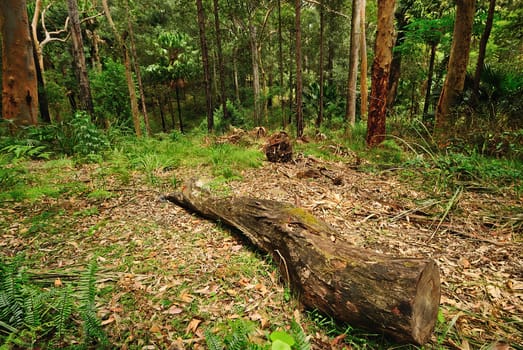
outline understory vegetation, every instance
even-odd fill
[[[269,259],[251,251],[242,251],[223,228],[212,228],[215,244],[226,244],[232,254],[226,267],[217,268],[226,277],[238,268],[254,282],[239,282],[280,305],[289,314],[251,313],[245,318],[249,305],[231,305],[234,316],[230,320],[212,317],[212,304],[218,296],[214,282],[201,287],[198,298],[187,291],[196,288],[188,278],[172,284],[152,299],[147,299],[146,293],[154,284],[149,274],[154,270],[161,276],[167,273],[153,259],[163,251],[154,237],[142,240],[141,236],[155,231],[158,227],[132,222],[113,222],[109,219],[96,220],[110,199],[121,205],[120,191],[131,191],[135,195],[125,201],[140,201],[140,192],[167,192],[180,187],[189,176],[207,175],[214,191],[229,194],[228,182],[242,180],[246,170],[260,167],[264,164],[263,138],[238,129],[220,136],[210,136],[197,130],[186,134],[175,131],[138,139],[120,126],[101,132],[80,112],[70,122],[26,129],[18,136],[3,135],[0,139],[0,199],[1,205],[0,230],[5,232],[0,263],[0,342],[2,349],[23,348],[109,348],[114,347],[143,348],[149,344],[163,344],[166,338],[189,347],[195,337],[203,337],[209,349],[311,349],[310,337],[313,332],[354,349],[385,348],[392,346],[386,338],[338,324],[313,310],[302,318],[296,317],[296,301],[288,289],[278,282],[277,269]],[[456,142],[441,151],[421,123],[395,129],[403,132],[391,135],[380,147],[369,150],[364,147],[364,126],[358,123],[349,133],[326,131],[326,139],[295,143],[295,157],[315,157],[333,162],[350,163],[359,172],[383,176],[398,176],[401,180],[425,191],[443,203],[440,225],[453,209],[461,191],[476,191],[517,197],[522,195],[523,163],[521,159],[523,147],[519,142],[510,143],[511,151],[501,158],[482,152],[482,147],[462,147]],[[453,321],[439,315],[434,346],[444,348],[444,343],[453,336]],[[170,327],[160,330],[156,323],[142,324],[150,308],[172,317]],[[507,224],[515,233],[523,230],[523,214],[520,207],[506,208],[513,219]],[[205,233],[200,229],[190,236],[162,237],[168,241],[189,239],[197,245]],[[181,275],[191,276],[193,267],[182,260],[172,260]],[[139,248],[150,260],[138,262],[130,260],[129,252]],[[233,299],[239,298],[237,286],[231,284],[225,295]],[[116,316],[122,307],[133,310],[128,320]],[[175,319],[183,310],[189,314],[187,323],[179,324]],[[269,293],[259,280],[273,281],[275,290]],[[115,238],[98,240],[99,232],[106,230]],[[63,258],[56,258],[56,250],[76,252]],[[204,318],[209,320],[203,333],[198,326]],[[202,280],[215,281],[217,275],[202,275]],[[115,294],[120,288],[133,294]],[[8,245],[17,249],[5,251]],[[517,139],[522,135],[509,135]]]

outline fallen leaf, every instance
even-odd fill
[[[58,287],[62,287],[63,284],[60,278],[56,278],[58,279],[55,279],[54,284],[54,286],[58,288]]]
[[[161,332],[161,328],[158,325],[154,324],[150,327],[149,331],[152,333],[157,333]]]
[[[182,309],[175,305],[174,305],[170,307],[165,313],[173,315],[179,314],[183,312],[183,309]]]
[[[199,325],[202,321],[199,319],[193,318],[189,323],[186,329],[185,333],[187,334],[191,333],[195,333]]]
[[[115,321],[115,318],[112,316],[110,316],[107,320],[103,320],[101,323],[102,326],[104,326],[111,323]]]

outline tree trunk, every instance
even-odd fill
[[[323,121],[324,115],[323,117],[324,111],[324,21],[324,0],[320,0],[319,6],[320,8],[320,38],[319,43],[320,47],[319,60],[319,102],[318,115],[316,121],[316,128],[320,128]]]
[[[459,96],[463,90],[466,76],[467,70],[475,9],[475,0],[456,0],[457,7],[455,22],[452,39],[452,46],[447,70],[448,70],[442,91],[440,95],[436,110],[435,121],[435,134],[440,141],[443,141],[453,124],[450,113],[457,102]]]
[[[360,0],[352,0],[351,34],[350,37],[350,47],[349,68],[347,84],[347,90],[346,113],[345,118],[350,126],[354,126],[356,121],[356,109],[357,87],[358,65],[359,61],[360,39],[359,33],[360,29]]]
[[[360,32],[360,40],[361,38],[360,47],[361,66],[360,69],[360,93],[361,99],[360,112],[362,120],[366,120],[367,116],[368,108],[368,95],[367,74],[368,66],[367,62],[366,31],[366,0],[360,0],[361,2],[360,7],[361,5],[360,23],[361,27]]]
[[[95,118],[91,92],[84,52],[83,41],[78,10],[77,0],[67,0],[68,11],[70,22],[71,37],[73,46],[73,53],[75,69],[79,82],[79,95],[80,109],[87,112],[92,118]]]
[[[38,87],[33,50],[33,46],[29,31],[29,25],[25,0],[1,0],[0,5],[0,26],[2,42],[2,119],[13,121],[13,126],[36,125],[38,113]]]
[[[284,95],[283,91],[284,78],[283,55],[283,42],[282,29],[281,6],[281,0],[278,0],[277,4],[278,10],[278,51],[279,73],[279,94],[280,104],[282,116],[282,128],[285,129],[287,125],[285,114],[285,107],[283,101],[283,97]]]
[[[202,62],[204,74],[205,86],[206,103],[207,123],[208,132],[211,134],[214,128],[213,109],[212,105],[211,82],[209,60],[205,30],[205,15],[202,0],[196,0],[198,22],[199,28],[200,44],[202,52]]]
[[[179,122],[180,131],[183,135],[184,131],[182,119],[182,115],[179,92],[180,88],[179,84],[177,83],[175,86],[176,97],[177,105],[178,116]]]
[[[295,0],[295,26],[296,48],[296,126],[297,138],[301,138],[303,136],[304,128],[303,112],[302,103],[302,91],[303,87],[302,78],[302,59],[301,36],[301,0]]]
[[[385,126],[386,122],[386,105],[390,67],[392,59],[392,50],[394,38],[394,27],[393,23],[395,0],[384,0],[378,2],[378,19],[375,49],[375,56],[372,69],[371,100],[367,125],[367,131],[366,142],[369,147],[374,147],[384,141],[386,130]]]
[[[249,34],[251,54],[252,67],[253,77],[253,86],[254,120],[255,126],[260,126],[261,124],[260,97],[261,95],[260,81],[258,49],[257,48],[257,27],[251,24],[249,27]]]
[[[240,95],[239,80],[238,76],[237,55],[237,48],[233,49],[233,69],[234,85],[235,89],[236,103],[241,103]]]
[[[395,51],[393,49],[393,58],[391,64],[388,86],[387,101],[387,109],[391,111],[396,100],[399,84],[401,73],[402,54],[399,50]],[[406,1],[402,1],[396,10],[395,15],[398,31],[394,46],[397,47],[402,44],[405,38],[405,34],[407,30],[407,26],[410,22],[407,12],[413,5],[414,1],[410,0]]]
[[[137,80],[140,98],[141,104],[141,108],[143,115],[145,125],[146,133],[149,137],[151,134],[151,130],[147,111],[144,88],[142,80],[140,66],[138,60],[138,56],[136,50],[134,38],[134,29],[131,21],[131,17],[129,9],[129,1],[127,0],[126,3],[126,8],[128,24],[129,36],[131,53],[134,70]]]
[[[175,193],[164,198],[185,208],[196,212],[203,216],[235,227],[258,248],[270,254],[279,264],[282,275],[305,306],[325,313],[340,322],[347,322],[353,326],[387,334],[401,342],[424,344],[429,340],[436,322],[440,297],[439,269],[434,261],[429,259],[397,258],[375,253],[352,245],[331,227],[313,216],[305,210],[281,202],[243,197],[233,198],[215,198],[192,182],[184,186],[182,192]]]
[[[43,73],[39,64],[38,63],[38,57],[36,53],[36,48],[37,47],[33,46],[33,55],[35,64],[35,68],[37,76],[38,88],[37,87],[38,93],[38,101],[40,116],[41,120],[45,123],[51,123],[51,119],[49,109],[49,105],[46,91],[45,87],[45,83]],[[33,45],[36,43],[33,39]]]
[[[491,31],[493,23],[494,14],[495,10],[496,0],[489,0],[489,8],[484,31],[481,37],[478,52],[478,57],[475,71],[474,80],[474,93],[477,97],[479,94],[479,90],[482,71],[483,69],[485,56],[486,52],[486,48]]]
[[[223,116],[224,120],[229,120],[229,115],[227,109],[227,98],[225,84],[225,72],[223,58],[223,52],[221,42],[221,38],[219,16],[219,4],[218,0],[213,0],[214,9],[215,31],[215,36],[217,49],[218,63],[218,68],[220,84],[220,99],[223,111]]]
[[[123,38],[119,33],[112,19],[111,13],[108,4],[107,0],[102,0],[102,3],[106,17],[120,48],[122,52],[124,63],[126,79],[129,93],[132,117],[134,128],[136,134],[139,138],[142,134],[140,123],[140,117],[138,105],[136,99],[136,94],[135,85],[132,74],[132,64],[130,59],[128,50]]]
[[[427,77],[427,84],[424,103],[423,112],[423,119],[426,119],[428,112],[430,104],[431,89],[435,62],[436,50],[438,43],[434,42],[430,44],[431,46],[431,51],[429,61],[429,65]]]

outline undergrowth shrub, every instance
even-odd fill
[[[96,295],[95,276],[97,267],[95,261],[90,263],[85,273],[81,275],[77,285],[67,283],[60,287],[48,286],[44,288],[31,282],[31,276],[22,265],[24,259],[23,255],[18,255],[13,259],[0,258],[0,349],[45,347],[56,348],[71,344],[81,344],[98,348],[106,348],[110,346],[106,335],[96,314],[94,299]],[[81,324],[81,328],[76,327],[77,322]]]

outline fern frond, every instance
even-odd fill
[[[34,289],[25,286],[22,287],[24,296],[23,303],[23,307],[25,311],[24,320],[25,324],[31,327],[38,327],[41,323],[42,299],[38,297],[38,292]]]
[[[225,339],[228,350],[243,350],[247,348],[248,342],[248,336],[252,329],[248,323],[242,320],[238,320],[232,324],[232,334]]]
[[[95,259],[93,259],[89,264],[87,271],[81,276],[79,284],[80,300],[81,306],[95,306],[96,286],[96,274],[98,267]]]
[[[221,339],[215,334],[213,333],[208,329],[204,332],[207,346],[209,350],[223,350],[225,346]]]
[[[81,314],[83,321],[84,336],[85,340],[85,345],[92,341],[96,341],[103,345],[108,345],[109,343],[107,336],[105,332],[102,327],[100,319],[98,318],[94,309],[89,308],[81,310]]]
[[[64,288],[61,296],[56,307],[56,313],[53,320],[56,330],[56,337],[60,338],[65,334],[67,325],[72,313],[73,305],[73,301],[71,297],[72,293],[72,288],[69,284],[68,286]]]
[[[300,324],[293,319],[291,322],[290,328],[294,339],[295,339],[295,345],[296,349],[301,350],[310,350],[311,346],[308,338],[304,332]]]

